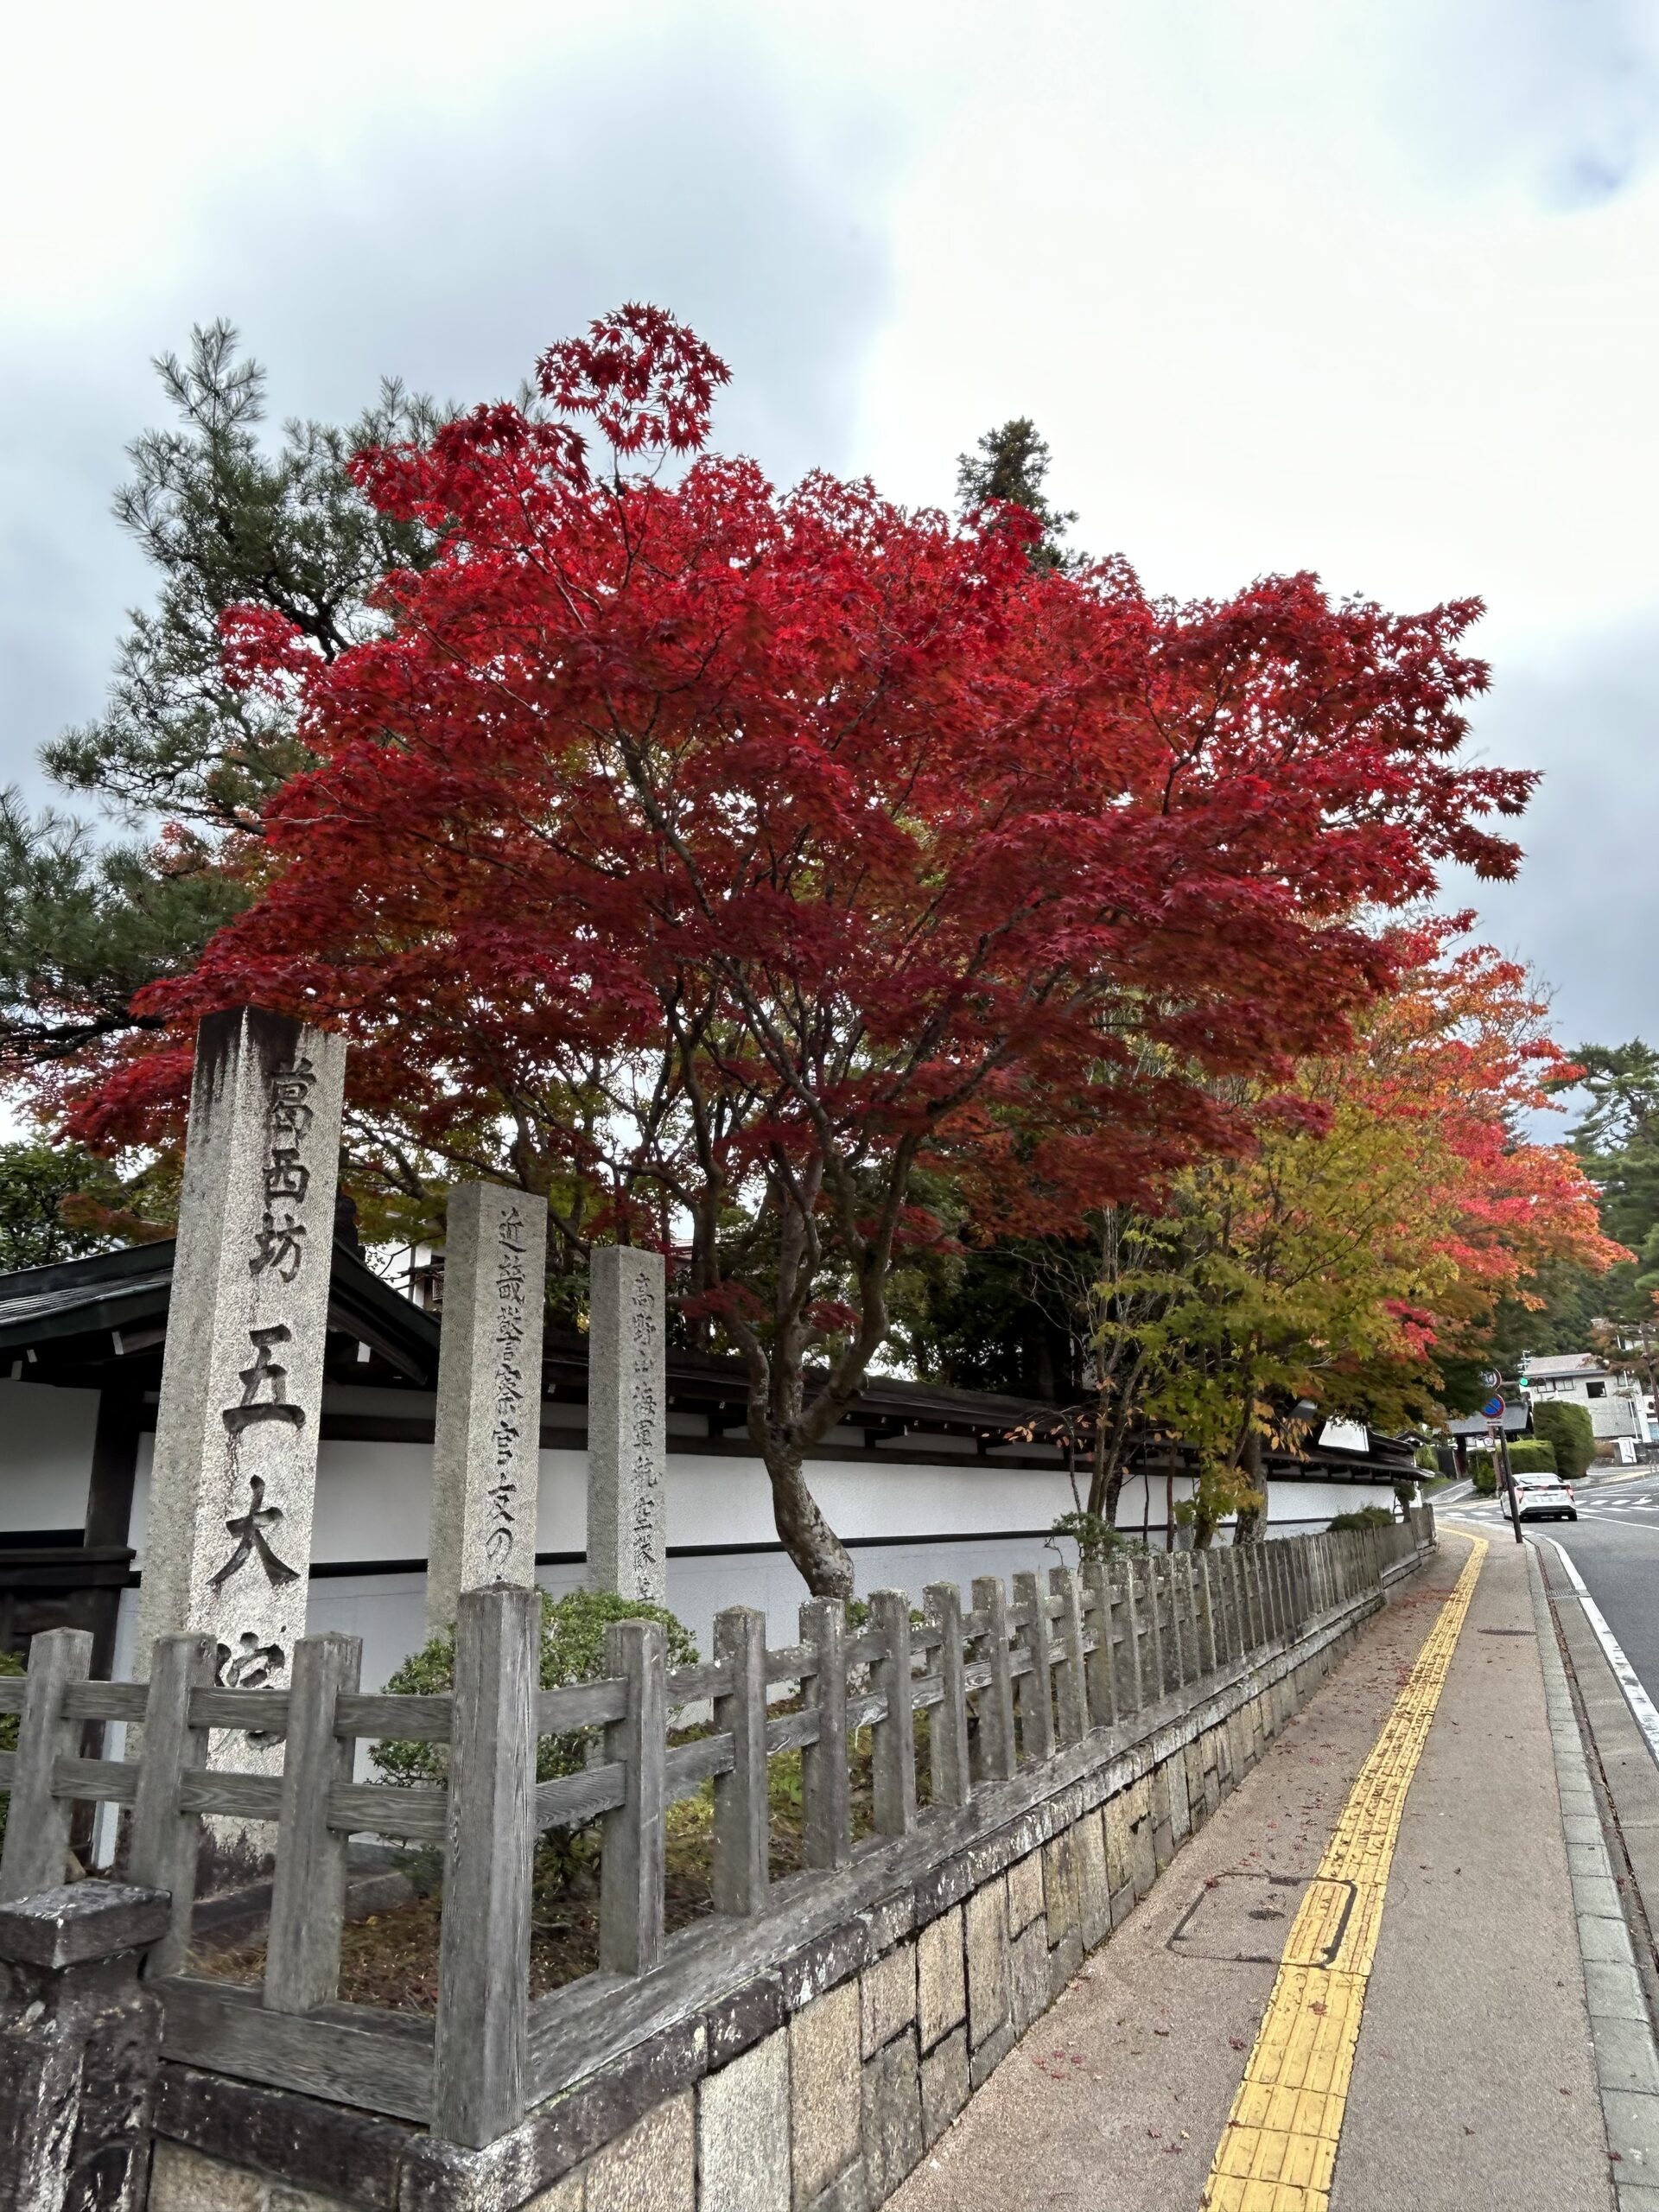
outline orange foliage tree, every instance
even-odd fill
[[[1567,1068],[1524,971],[1484,945],[1453,947],[1450,923],[1425,928],[1418,961],[1363,1020],[1351,1046],[1301,1062],[1282,1113],[1245,1158],[1196,1162],[1173,1179],[1167,1211],[1139,1219],[1112,1247],[1121,1257],[1114,1278],[1103,1285],[1103,1370],[1133,1378],[1137,1421],[1182,1439],[1198,1451],[1197,1541],[1207,1544],[1220,1518],[1237,1511],[1246,1536],[1256,1525],[1262,1450],[1300,1401],[1393,1430],[1439,1415],[1448,1365],[1476,1355],[1500,1297],[1529,1298],[1529,1282],[1554,1260],[1603,1269],[1623,1255],[1599,1229],[1598,1193],[1570,1148],[1529,1141],[1524,1125]]]

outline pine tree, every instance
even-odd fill
[[[168,353],[155,364],[175,422],[143,434],[128,449],[133,474],[114,499],[116,519],[136,539],[159,579],[154,604],[130,613],[104,714],[42,747],[42,765],[63,788],[94,801],[137,835],[111,844],[90,823],[52,809],[31,817],[14,791],[0,794],[0,1080],[25,1076],[138,1026],[130,1003],[145,984],[189,968],[244,896],[219,864],[226,840],[260,834],[262,804],[302,762],[286,709],[223,678],[219,617],[231,605],[261,605],[286,618],[325,659],[374,629],[367,594],[389,569],[424,567],[436,547],[433,532],[382,514],[352,484],[346,464],[361,446],[422,438],[442,418],[432,403],[388,380],[375,404],[349,427],[289,420],[272,451],[264,438],[267,376],[226,322],[195,328],[187,360]]]
[[[1071,525],[1079,518],[1074,511],[1058,511],[1043,490],[1051,463],[1051,450],[1029,418],[1018,416],[990,430],[980,438],[976,454],[963,454],[958,456],[957,492],[959,511],[965,515],[997,500],[1027,509],[1041,525],[1042,537],[1032,548],[1032,563],[1041,569],[1074,574],[1089,566],[1087,556],[1062,543]]]

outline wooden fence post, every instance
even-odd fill
[[[1046,1761],[1054,1750],[1051,1624],[1041,1580],[1035,1573],[1020,1573],[1012,1577],[1015,1606],[1027,1611],[1028,1622],[1020,1631],[1020,1647],[1031,1662],[1030,1670],[1014,1678],[1020,1754]]]
[[[649,1971],[660,1960],[664,1918],[664,1863],[667,1704],[664,1630],[654,1621],[626,1620],[608,1624],[606,1631],[606,1673],[627,1683],[627,1708],[622,1718],[606,1726],[604,1758],[625,1766],[625,1802],[604,1815],[601,1877],[600,1965],[601,1970],[636,1975]]]
[[[1018,1765],[1006,1592],[1000,1577],[975,1578],[972,1587],[975,1611],[988,1623],[980,1642],[980,1655],[990,1678],[980,1694],[977,1707],[979,1752],[982,1777],[991,1782],[1013,1778]]]
[[[359,1687],[362,1644],[359,1637],[331,1633],[300,1639],[294,1650],[282,1780],[282,1802],[263,1993],[263,2005],[276,2012],[302,2013],[337,1996],[347,1876],[348,1836],[327,1825],[329,1788],[352,1780],[356,1742],[334,1732],[337,1700]]]
[[[1140,1582],[1137,1561],[1127,1558],[1114,1562],[1115,1597],[1114,1611],[1118,1637],[1114,1656],[1119,1719],[1132,1718],[1141,1711],[1144,1699],[1141,1659]]]
[[[468,2148],[480,2149],[519,2124],[525,2108],[530,1936],[541,1610],[539,1590],[498,1585],[461,1592],[457,1613],[449,1772],[448,1826],[440,1940],[432,2128],[433,2134]]]
[[[1170,1664],[1167,1688],[1172,1690],[1182,1689],[1192,1671],[1192,1625],[1188,1610],[1187,1560],[1191,1554],[1179,1552],[1166,1554],[1165,1569],[1170,1630]]]
[[[1092,1618],[1093,1648],[1086,1654],[1085,1667],[1087,1702],[1092,1724],[1096,1728],[1114,1725],[1119,1718],[1113,1656],[1114,1617],[1112,1583],[1104,1560],[1094,1560],[1084,1565],[1083,1580],[1086,1600],[1085,1628]]]
[[[804,1747],[802,1755],[804,1855],[807,1867],[826,1871],[847,1866],[851,1857],[849,1773],[846,1715],[847,1670],[844,1651],[845,1607],[840,1599],[809,1599],[798,1609],[801,1640],[815,1648],[817,1668],[803,1683],[804,1702],[817,1714],[817,1740]]]
[[[873,1688],[887,1695],[887,1714],[873,1724],[873,1829],[878,1834],[891,1836],[910,1834],[916,1821],[916,1789],[909,1606],[908,1593],[896,1589],[873,1592],[870,1600],[872,1624],[885,1642],[885,1653],[872,1667]]]
[[[1214,1674],[1220,1665],[1217,1630],[1215,1590],[1211,1571],[1212,1555],[1207,1551],[1192,1554],[1192,1571],[1195,1580],[1196,1637],[1199,1677]]]
[[[185,1769],[200,1769],[207,1764],[209,1731],[192,1725],[188,1708],[194,1690],[213,1687],[217,1656],[215,1640],[204,1633],[188,1633],[161,1637],[153,1648],[146,1693],[145,1718],[128,1848],[128,1878],[137,1884],[170,1893],[169,1934],[149,1949],[143,1971],[150,1979],[181,1973],[190,1948],[193,1910],[202,1834],[201,1815],[179,1810],[180,1779]]]
[[[1214,1666],[1217,1671],[1226,1669],[1231,1663],[1227,1609],[1226,1555],[1224,1552],[1212,1550],[1207,1558],[1206,1576],[1209,1591],[1212,1626]]]
[[[0,1859],[0,1902],[9,1903],[65,1883],[73,1802],[53,1795],[53,1778],[56,1758],[78,1755],[82,1724],[63,1717],[64,1693],[70,1684],[88,1679],[93,1640],[88,1631],[63,1628],[37,1633],[30,1645],[3,1852]]]
[[[971,1790],[965,1682],[965,1662],[960,1590],[955,1584],[927,1585],[924,1599],[928,1617],[938,1631],[938,1669],[942,1694],[941,1701],[931,1708],[929,1723],[929,1754],[931,1802],[938,1806],[961,1807],[969,1803]]]
[[[1090,1720],[1084,1646],[1082,1599],[1077,1574],[1063,1565],[1050,1571],[1050,1589],[1061,1600],[1062,1609],[1058,1623],[1060,1660],[1056,1674],[1058,1742],[1067,1745],[1081,1742],[1089,1732]]]
[[[1166,1689],[1164,1626],[1160,1593],[1161,1576],[1158,1555],[1148,1554],[1140,1563],[1142,1577],[1141,1625],[1147,1639],[1141,1668],[1143,1694],[1149,1692],[1153,1703],[1161,1700]]]
[[[1264,1648],[1274,1639],[1274,1617],[1272,1613],[1272,1563],[1268,1556],[1268,1542],[1249,1545],[1249,1580],[1253,1580],[1251,1594],[1256,1605],[1256,1648]]]
[[[1253,1556],[1261,1548],[1252,1542],[1241,1548],[1237,1554],[1240,1611],[1243,1647],[1242,1656],[1249,1660],[1262,1640],[1259,1636]]]
[[[766,1738],[766,1658],[765,1613],[750,1607],[727,1608],[715,1617],[713,1649],[716,1663],[730,1667],[731,1688],[713,1700],[715,1731],[729,1731],[733,1739],[733,1766],[715,1778],[712,1849],[712,1896],[716,1912],[747,1917],[765,1910],[769,1877],[769,1816]]]

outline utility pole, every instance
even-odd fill
[[[1523,1541],[1518,1509],[1518,1496],[1515,1483],[1507,1439],[1500,1422],[1497,1427],[1497,1445],[1503,1471],[1503,1479],[1516,1544],[1521,1544]]]

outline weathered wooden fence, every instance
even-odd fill
[[[461,1598],[453,1694],[398,1697],[361,1693],[356,1639],[324,1634],[298,1643],[287,1690],[226,1690],[214,1686],[214,1648],[201,1636],[162,1638],[142,1684],[88,1681],[91,1637],[66,1629],[36,1637],[25,1680],[0,1683],[0,1711],[20,1713],[19,1749],[0,1764],[12,1801],[0,1876],[0,1904],[60,1883],[76,1802],[112,1802],[126,1808],[126,1879],[170,1897],[168,1932],[149,1950],[144,1973],[164,2000],[168,2059],[416,2121],[457,2145],[486,2146],[590,2064],[594,1996],[611,2007],[685,1938],[664,1939],[664,1813],[712,1779],[712,1891],[721,1928],[795,1913],[863,1854],[948,1822],[980,1794],[1061,1759],[1100,1729],[1129,1734],[1378,1586],[1429,1541],[1433,1518],[1421,1510],[1407,1523],[1196,1554],[1117,1555],[1108,1564],[974,1582],[969,1606],[954,1585],[930,1586],[918,1624],[904,1592],[875,1592],[868,1625],[851,1631],[838,1602],[803,1605],[796,1643],[769,1649],[764,1614],[740,1608],[719,1616],[709,1662],[669,1669],[660,1625],[626,1620],[608,1628],[604,1678],[550,1691],[538,1688],[539,1605],[536,1592],[486,1587]],[[441,1849],[445,1867],[435,2018],[337,2002],[349,1837],[364,1834],[423,1840]],[[187,1973],[205,1821],[269,1822],[275,1867],[263,1986],[255,1991]],[[599,1974],[531,2002],[529,1980],[533,1843],[539,1834],[602,1820]],[[770,1881],[768,1761],[800,1752],[805,1873]],[[419,1789],[353,1780],[358,1741],[421,1741],[447,1746],[447,1783]],[[537,1783],[537,1738],[587,1728],[603,1732],[594,1759],[576,1774]],[[127,1761],[81,1756],[85,1724],[115,1720],[143,1728],[141,1755]],[[859,1731],[871,1732],[871,1833],[855,1841],[849,1752]],[[234,1745],[250,1738],[284,1744],[281,1774],[237,1772]],[[711,1732],[673,1744],[670,1714],[690,1703],[712,1704]],[[931,1802],[918,1810],[918,1735]]]

